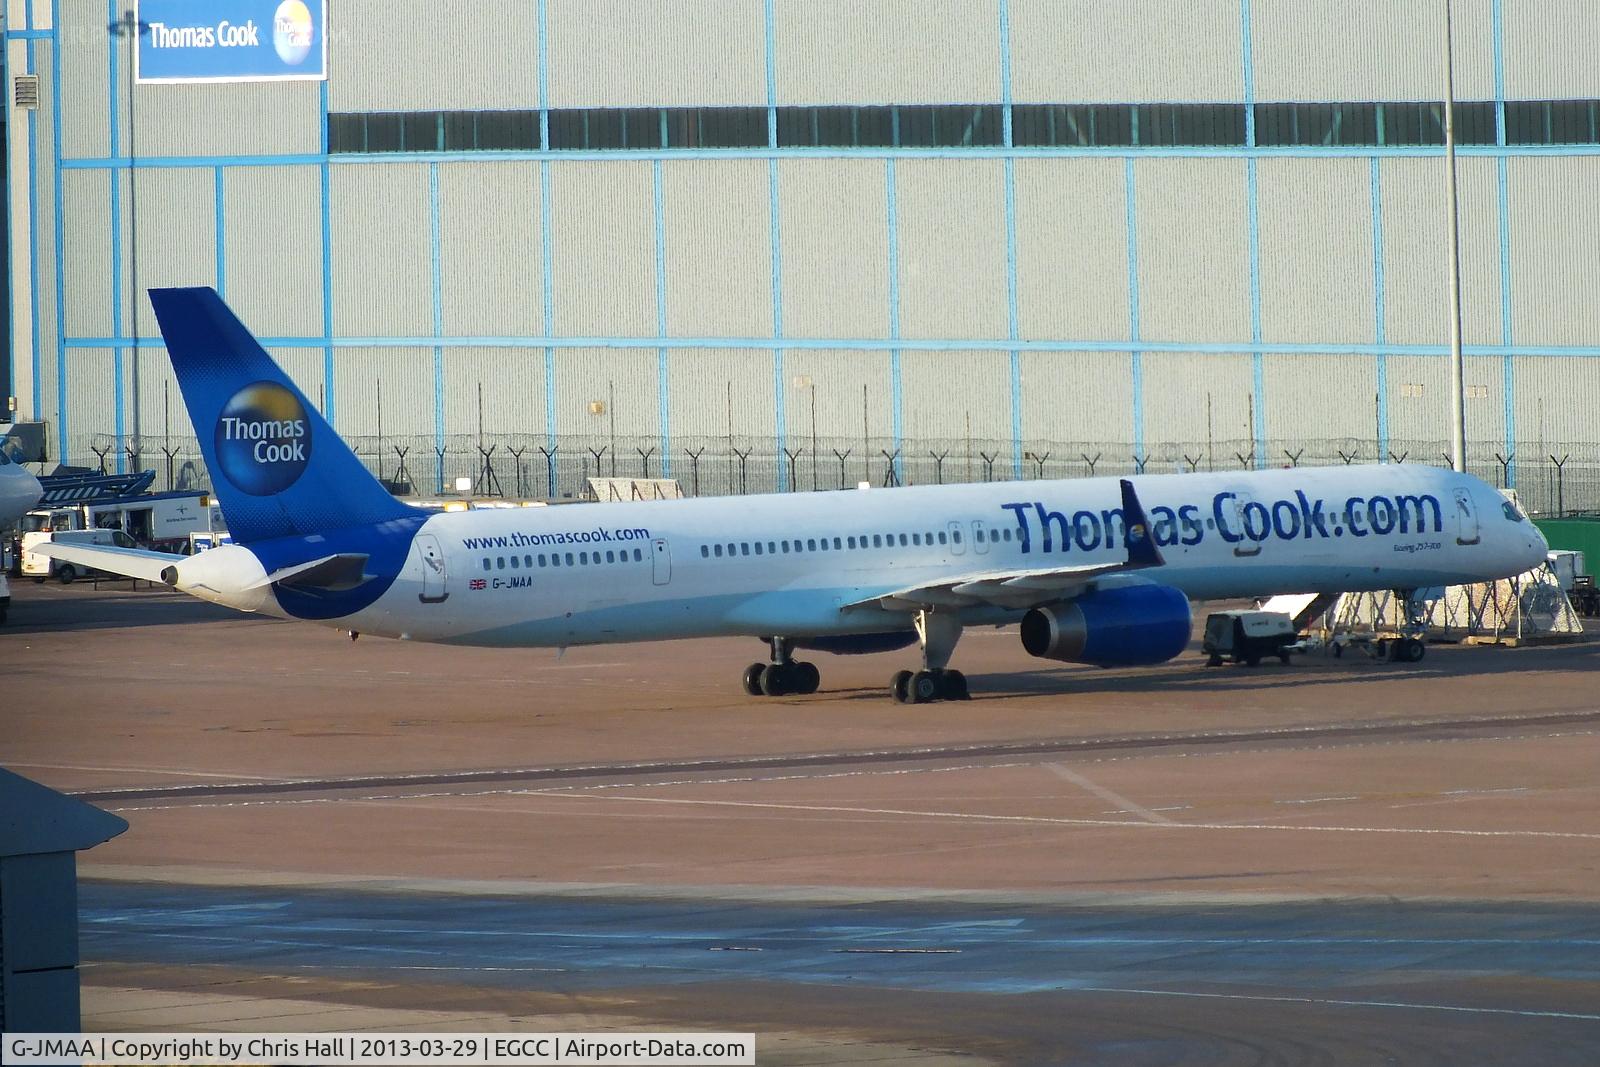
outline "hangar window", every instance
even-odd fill
[[[996,104],[963,104],[953,105],[842,106],[784,107],[777,110],[778,147],[951,147],[998,146],[1003,142],[1002,109]]]
[[[1564,101],[1508,101],[1505,106],[1506,118],[1506,139],[1508,144],[1600,144],[1600,100],[1568,100]]]

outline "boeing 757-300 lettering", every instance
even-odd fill
[[[156,315],[234,543],[191,556],[62,544],[44,549],[58,558],[150,580],[241,610],[321,623],[355,633],[467,645],[556,647],[724,635],[760,637],[771,653],[744,673],[751,695],[814,692],[820,672],[794,655],[803,648],[850,655],[920,646],[920,669],[896,673],[890,691],[901,702],[965,697],[966,679],[949,664],[964,627],[1018,624],[1025,650],[1045,659],[1110,666],[1162,663],[1181,653],[1191,637],[1191,599],[1424,588],[1510,577],[1543,562],[1547,547],[1536,528],[1494,488],[1468,474],[1419,465],[1377,465],[938,486],[434,513],[407,506],[386,491],[210,288],[151,290]]]

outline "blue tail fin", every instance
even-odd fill
[[[293,535],[304,535],[387,521],[415,513],[382,487],[211,288],[151,289],[150,298],[231,535],[240,543]]]

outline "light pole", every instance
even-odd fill
[[[142,416],[138,309],[140,305],[137,258],[138,236],[137,219],[135,73],[139,37],[148,32],[149,24],[138,20],[134,10],[126,10],[117,21],[108,24],[108,30],[118,43],[125,37],[130,43],[126,65],[127,73],[127,90],[129,181],[129,241],[128,256],[132,311],[129,328],[132,346],[131,391],[133,465],[136,469],[141,466],[142,444],[141,440]]]
[[[1451,457],[1454,471],[1466,471],[1464,408],[1464,362],[1462,352],[1462,312],[1459,219],[1454,111],[1455,99],[1453,71],[1452,0],[1444,0],[1446,89],[1443,119],[1444,123],[1448,217],[1450,348]]]

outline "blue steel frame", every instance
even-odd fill
[[[434,350],[435,439],[444,440],[443,377],[445,347],[529,347],[545,349],[546,438],[553,449],[558,438],[555,351],[575,347],[651,348],[657,351],[663,474],[670,470],[670,352],[682,348],[739,348],[771,351],[775,432],[781,449],[786,437],[785,351],[814,348],[889,352],[891,420],[897,449],[902,435],[901,352],[1004,350],[1009,355],[1014,475],[1021,477],[1023,440],[1021,356],[1024,352],[1126,352],[1133,391],[1131,433],[1136,454],[1145,449],[1143,353],[1251,353],[1256,461],[1266,462],[1267,428],[1263,363],[1266,354],[1356,354],[1374,357],[1379,441],[1387,454],[1389,428],[1386,365],[1388,355],[1444,355],[1443,345],[1391,345],[1386,340],[1381,172],[1382,159],[1439,156],[1432,147],[1259,147],[1255,141],[1252,0],[1239,0],[1246,143],[1245,147],[1121,148],[1021,148],[1014,146],[1009,0],[998,0],[1002,146],[952,149],[778,149],[774,0],[764,0],[767,145],[760,149],[550,151],[547,0],[537,0],[540,150],[493,153],[492,159],[533,161],[538,165],[544,336],[447,336],[443,330],[440,267],[438,165],[486,159],[483,153],[329,154],[327,140],[328,89],[322,82],[319,95],[320,149],[317,153],[129,157],[121,152],[119,47],[108,46],[109,154],[102,158],[62,158],[61,49],[56,30],[60,0],[51,0],[52,29],[36,28],[33,0],[25,0],[25,27],[7,31],[4,39],[50,42],[54,204],[57,434],[61,458],[67,460],[69,429],[68,351],[111,348],[116,362],[115,398],[119,464],[125,430],[124,359],[137,348],[160,348],[160,338],[129,337],[122,291],[120,174],[135,168],[209,167],[215,172],[216,276],[219,292],[226,287],[225,170],[237,166],[312,165],[322,176],[322,336],[265,338],[271,347],[324,349],[324,406],[331,422],[336,416],[335,350],[342,347],[420,346]],[[1365,158],[1371,161],[1373,257],[1376,327],[1373,344],[1276,344],[1262,338],[1257,172],[1260,158]],[[1233,158],[1245,163],[1249,248],[1251,335],[1249,343],[1194,344],[1143,340],[1140,335],[1136,158]],[[1125,160],[1130,340],[1078,341],[1028,340],[1021,338],[1017,302],[1015,160],[1058,157],[1119,158]],[[927,158],[1002,159],[1006,237],[1007,337],[994,339],[904,339],[900,330],[895,161]],[[884,160],[889,249],[889,337],[849,339],[787,337],[782,312],[779,163],[784,158],[876,158]],[[764,159],[768,164],[773,327],[771,338],[668,337],[661,163],[669,159]],[[551,162],[645,159],[653,162],[658,338],[559,336],[554,324]],[[434,331],[426,337],[337,337],[334,319],[330,173],[333,165],[419,162],[429,164]],[[108,171],[114,238],[111,251],[114,337],[69,336],[66,330],[63,174],[79,169]],[[1513,157],[1600,155],[1600,146],[1510,146],[1506,145],[1502,0],[1491,0],[1497,144],[1462,147],[1460,154],[1497,160],[1501,294],[1501,344],[1465,346],[1467,354],[1502,357],[1505,447],[1515,448],[1515,357],[1523,355],[1600,357],[1600,346],[1517,346],[1513,336],[1508,160]],[[29,187],[33,322],[38,323],[38,210],[36,182]],[[34,328],[32,409],[43,409],[42,350]],[[29,113],[29,173],[37,174],[37,132]],[[780,486],[787,489],[787,469],[778,464]],[[108,13],[114,20],[118,0],[107,0]],[[32,73],[36,57],[29,47],[27,69]]]

